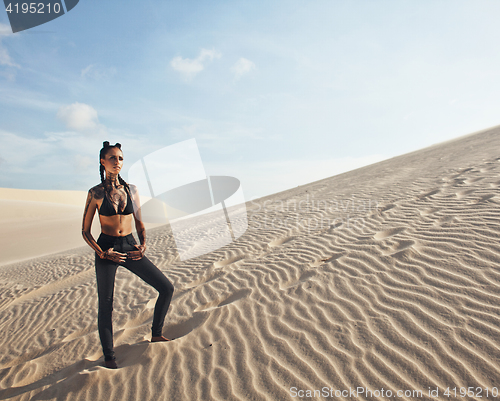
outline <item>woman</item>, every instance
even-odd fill
[[[157,290],[159,294],[155,307],[152,326],[152,338],[150,342],[171,341],[161,335],[165,316],[168,310],[174,289],[172,284],[154,264],[144,255],[146,248],[145,228],[140,216],[140,204],[138,192],[135,186],[127,184],[119,175],[123,162],[123,154],[119,143],[110,146],[108,142],[104,142],[100,154],[100,167],[101,183],[89,190],[83,217],[82,234],[85,240],[95,252],[95,261],[98,295],[98,330],[103,350],[106,368],[116,369],[115,355],[113,350],[112,311],[114,284],[116,269],[120,264],[138,276]],[[102,231],[96,243],[91,233],[91,225],[97,209]],[[132,219],[134,219],[136,230],[141,245],[137,245],[132,233]]]

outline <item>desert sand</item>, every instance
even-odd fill
[[[0,188],[0,242],[2,246],[2,253],[0,257],[0,266],[10,263],[22,261],[80,247],[82,246],[82,236],[81,232],[83,211],[87,197],[87,191],[39,190]],[[95,218],[92,227],[92,233],[97,238],[100,232],[99,220]],[[147,229],[156,227],[160,224],[146,224]],[[146,202],[150,198],[141,196],[141,202]]]
[[[0,266],[0,400],[285,400],[292,399],[429,400],[500,399],[500,325],[500,128],[496,127],[246,203],[248,230],[232,243],[203,256],[181,262],[168,225],[148,230],[148,256],[176,286],[163,334],[176,340],[166,343],[149,343],[156,291],[124,268],[119,268],[115,285],[114,318],[115,348],[119,370],[102,368],[102,353],[97,331],[97,299],[92,250],[82,242],[78,248]],[[12,227],[18,218],[50,233],[65,222],[53,221],[48,198],[31,216],[1,215],[2,225]],[[10,236],[21,244],[24,237],[17,231],[3,231],[2,243]],[[15,209],[14,200],[3,199],[2,204]],[[70,216],[72,206],[69,202],[64,206]],[[468,388],[469,396],[460,393],[460,388]]]
[[[2,243],[2,254],[0,258],[0,265],[30,259],[34,257],[46,255],[81,246],[81,222],[83,214],[83,207],[87,194],[82,191],[51,191],[29,190],[0,188],[0,243]],[[93,232],[99,233],[99,224],[93,226]]]

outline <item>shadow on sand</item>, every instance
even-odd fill
[[[103,358],[96,361],[85,359],[56,371],[32,383],[23,386],[11,387],[0,391],[0,399],[3,400],[21,396],[33,392],[37,393],[30,397],[31,401],[36,400],[71,399],[70,393],[79,393],[92,382],[98,380],[91,376],[96,374],[103,375],[106,379],[112,375],[119,374],[121,369],[114,370],[103,367]],[[140,362],[140,358],[151,344],[146,341],[135,344],[126,344],[116,347],[116,354],[122,357],[116,359],[120,368],[135,365]],[[37,392],[40,388],[48,387],[41,391]]]

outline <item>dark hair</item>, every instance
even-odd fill
[[[104,141],[106,142],[103,142],[103,147],[100,151],[100,160],[99,159],[100,171],[101,181],[103,184],[105,180],[104,175],[105,168],[104,167],[100,161],[102,159],[105,159],[105,157],[108,151],[113,148],[117,148],[121,150],[121,144],[119,143],[114,144],[116,145],[110,145],[108,141]],[[128,189],[129,189],[129,185],[122,178],[118,173],[118,179],[121,185],[122,185]]]

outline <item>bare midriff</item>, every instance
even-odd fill
[[[119,215],[107,216],[99,215],[102,233],[112,236],[124,236],[128,235],[132,233],[132,227],[133,213],[128,215]]]

